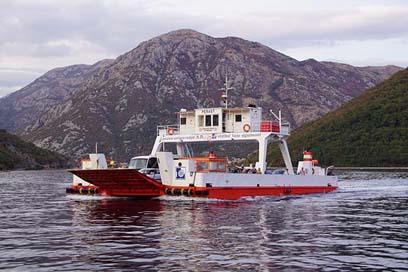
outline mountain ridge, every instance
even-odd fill
[[[91,75],[94,71],[109,64],[112,60],[105,59],[97,62],[93,65],[79,64],[55,68],[49,71],[29,84],[25,87],[4,97],[0,98],[0,120],[1,128],[6,130],[12,133],[21,132],[21,129],[31,124],[35,119],[39,117],[46,108],[60,103],[83,82],[84,77]],[[19,123],[7,121],[14,119],[18,119]]]
[[[191,30],[178,30],[161,35],[141,43],[135,48],[88,74],[60,102],[49,106],[46,110],[35,114],[36,118],[30,125],[21,125],[16,130],[23,138],[43,147],[60,152],[71,157],[78,157],[90,151],[96,141],[102,149],[116,160],[126,160],[133,155],[149,152],[156,125],[175,122],[174,112],[182,108],[214,107],[219,105],[220,92],[226,73],[230,76],[235,89],[231,94],[230,106],[239,106],[249,104],[256,104],[263,107],[268,114],[268,109],[281,109],[289,121],[297,126],[312,120],[336,108],[368,88],[383,80],[399,69],[390,67],[378,71],[339,64],[313,61],[298,61],[261,44],[234,37],[216,38]],[[10,120],[0,121],[0,127],[4,127]],[[19,118],[12,120],[16,124],[22,124]]]

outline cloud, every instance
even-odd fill
[[[379,55],[387,55],[383,52],[393,49],[392,41],[397,40],[401,42],[408,40],[408,6],[405,1],[393,0],[344,0],[338,3],[320,0],[309,1],[291,0],[284,1],[272,0],[246,1],[232,0],[220,1],[212,0],[202,1],[172,0],[78,0],[62,1],[40,0],[2,0],[0,4],[0,67],[19,70],[28,69],[45,71],[55,67],[81,63],[92,63],[105,58],[113,58],[135,47],[141,42],[163,33],[182,28],[192,28],[215,37],[236,36],[259,42],[284,52],[296,52],[296,58],[316,57],[305,55],[321,49],[334,48],[346,43],[356,45],[361,53],[365,43],[376,43]],[[331,55],[326,58],[346,59],[334,51],[327,50]],[[401,53],[401,58],[408,60],[408,56]],[[11,84],[17,86],[21,84]]]
[[[381,39],[407,35],[408,15],[408,6],[397,5],[393,6],[378,5],[374,6],[359,6],[351,8],[331,6],[324,9],[314,9],[300,10],[287,7],[275,9],[268,4],[264,10],[254,3],[248,12],[243,12],[248,4],[237,2],[236,6],[241,7],[240,11],[223,13],[226,8],[222,3],[202,5],[203,12],[194,9],[184,1],[126,1],[72,0],[68,2],[52,1],[6,1],[6,6],[0,10],[0,46],[5,47],[9,42],[32,43],[39,49],[49,46],[50,52],[70,53],[69,48],[61,46],[59,49],[48,45],[51,41],[68,40],[76,41],[81,40],[96,44],[110,52],[119,54],[134,47],[141,41],[162,33],[181,28],[191,28],[206,32],[211,35],[224,36],[228,35],[243,36],[248,38],[292,47],[320,40]],[[204,8],[213,5],[221,8],[214,8],[211,13]],[[42,50],[37,50],[38,55],[42,55]]]
[[[381,6],[366,6],[349,9],[300,11],[293,10],[262,12],[251,13],[241,19],[234,16],[223,18],[224,24],[213,25],[211,30],[220,34],[227,32],[237,36],[242,36],[268,44],[278,46],[282,48],[289,47],[296,47],[314,44],[319,45],[324,44],[329,46],[337,41],[358,40],[380,40],[394,38],[408,35],[408,6],[397,6],[393,7]]]

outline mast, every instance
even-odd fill
[[[224,87],[218,90],[224,91],[226,92],[222,94],[222,98],[225,104],[225,107],[227,110],[228,106],[228,92],[229,90],[233,90],[234,88],[229,86],[228,81],[228,74],[227,76],[226,74],[225,79]]]

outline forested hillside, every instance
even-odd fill
[[[56,168],[64,168],[67,164],[67,159],[57,153],[36,147],[34,144],[25,142],[16,136],[8,133],[4,130],[0,130],[0,170],[25,169],[33,169]]]
[[[289,139],[289,145],[292,152],[292,160],[297,163],[304,149],[312,149],[315,158],[325,165],[348,166],[408,166],[408,68],[397,73],[389,79],[366,91],[361,95],[353,99],[338,109],[313,122],[309,123],[294,131]],[[268,157],[271,165],[281,163],[278,149],[274,147],[269,150]]]

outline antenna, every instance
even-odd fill
[[[228,106],[228,92],[229,90],[233,90],[234,88],[229,86],[228,81],[228,75],[226,75],[225,79],[224,88],[219,89],[219,90],[224,91],[226,92],[224,93],[223,93],[221,97],[223,100],[225,104],[225,107],[227,110]]]
[[[281,110],[278,111],[278,115],[276,115],[271,109],[270,112],[278,121],[279,123],[279,128],[281,128],[282,124],[282,117]]]

